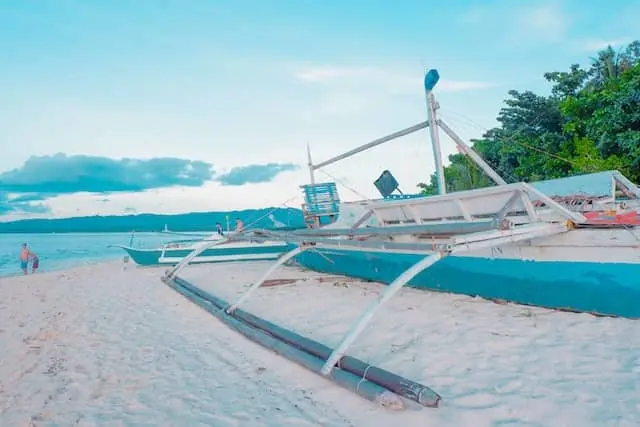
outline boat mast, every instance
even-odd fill
[[[437,121],[436,110],[438,106],[434,96],[432,92],[439,79],[439,72],[435,69],[430,69],[426,74],[424,80],[425,93],[426,99],[429,131],[432,144],[435,164],[436,168],[435,172],[438,185],[438,191],[440,195],[446,194],[446,187],[443,167],[441,153]]]
[[[312,161],[310,146],[308,142],[307,143],[307,153],[308,163],[307,163],[309,171],[310,177],[310,184],[313,185],[315,184],[315,180],[314,171],[315,168]]]

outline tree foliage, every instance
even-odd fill
[[[544,96],[528,91],[511,90],[498,115],[499,126],[486,132],[480,140],[472,140],[473,149],[508,182],[523,181],[527,182],[614,169],[619,170],[635,182],[640,182],[640,41],[636,41],[618,51],[609,46],[592,59],[589,69],[575,64],[571,65],[568,71],[544,73],[544,77],[552,85],[550,95]],[[460,154],[449,155],[450,165],[444,168],[448,192],[494,185],[470,159]],[[430,184],[421,183],[417,186],[426,194],[437,194],[437,179],[432,175]]]

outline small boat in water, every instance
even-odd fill
[[[262,240],[240,241],[229,240],[218,234],[214,234],[204,239],[176,240],[156,248],[136,248],[131,245],[127,246],[115,245],[126,252],[136,264],[145,266],[158,265],[176,265],[185,257],[203,245],[215,243],[216,245],[205,250],[190,262],[195,263],[205,263],[228,262],[246,261],[275,260],[287,250],[287,243],[280,241],[268,241]]]

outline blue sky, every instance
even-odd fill
[[[576,62],[584,64],[606,44],[620,45],[640,37],[635,16],[640,16],[638,1],[581,2],[577,1],[344,1],[140,0],[134,1],[0,0],[0,167],[0,220],[27,216],[65,216],[104,213],[216,210],[300,203],[298,185],[307,182],[305,143],[309,143],[317,161],[426,119],[421,81],[426,67],[438,68],[442,79],[436,89],[441,117],[465,139],[476,137],[492,125],[508,89],[548,91],[542,76],[545,71],[564,70]],[[340,189],[345,199],[376,195],[372,182],[383,169],[391,169],[406,193],[414,190],[416,182],[427,179],[434,167],[426,130],[324,170],[347,186]],[[455,152],[454,144],[443,137],[444,154]],[[317,179],[330,179],[319,171]]]

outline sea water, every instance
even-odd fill
[[[21,274],[19,258],[22,243],[27,243],[30,249],[38,256],[40,263],[38,271],[48,271],[59,270],[92,263],[104,261],[122,259],[127,254],[120,248],[108,247],[112,245],[130,245],[132,233],[77,233],[17,234],[7,233],[0,235],[0,277]],[[176,236],[170,236],[158,233],[135,233],[133,240],[133,247],[154,247],[171,240],[176,240]]]

